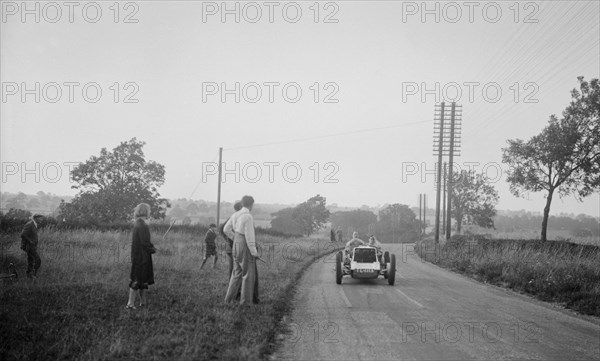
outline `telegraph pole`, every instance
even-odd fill
[[[422,194],[419,194],[419,240],[421,240],[422,232],[422,224],[423,226],[422,219]]]
[[[436,189],[437,187],[436,201],[435,242],[439,244],[440,226],[440,203],[442,182],[444,185],[444,199],[442,207],[443,217],[443,221],[442,232],[444,232],[447,240],[451,237],[451,206],[454,156],[460,156],[460,143],[461,139],[460,135],[462,116],[462,107],[453,102],[451,107],[446,107],[444,102],[435,106],[434,129],[434,156],[438,156],[437,167]],[[442,161],[444,156],[449,156],[448,169],[446,173],[446,165],[444,162],[444,176],[442,179]],[[446,119],[450,117],[450,124],[449,128],[444,124]]]
[[[442,102],[438,114],[436,108],[436,117],[439,123],[435,124],[439,127],[433,129],[439,132],[439,136],[437,153],[438,157],[437,168],[437,184],[436,197],[435,230],[435,244],[439,243],[440,223],[440,205],[441,181],[442,159],[443,151],[444,129],[444,112],[445,104],[446,103]]]
[[[422,193],[424,194],[419,194],[419,239],[422,239],[423,234],[425,234],[426,226],[426,194]]]
[[[222,147],[220,147],[219,150],[219,155],[218,176],[218,186],[217,205],[217,209],[216,222],[218,228],[220,224],[220,207],[221,191],[222,171]]]
[[[453,187],[453,161],[456,149],[460,147],[460,142],[461,138],[460,135],[462,116],[462,107],[458,106],[459,110],[453,101],[451,109],[450,141],[449,148],[449,155],[448,178],[447,184],[448,190],[447,210],[446,214],[447,218],[446,223],[446,240],[448,241],[451,236],[451,203]]]
[[[423,194],[423,233],[426,233],[427,224],[426,223],[426,215],[427,205],[426,198],[426,194]]]
[[[447,177],[447,164],[448,163],[444,162],[443,169],[443,179],[442,177],[443,183],[443,191],[442,210],[442,230],[446,231],[446,197]]]

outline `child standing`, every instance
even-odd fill
[[[216,240],[217,236],[216,229],[217,228],[215,224],[210,224],[204,240],[205,244],[205,252],[202,264],[200,268],[201,269],[203,268],[209,256],[214,256],[214,261],[213,268],[216,268],[218,258],[216,250]]]

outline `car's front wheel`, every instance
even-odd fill
[[[390,266],[387,271],[388,277],[387,277],[389,285],[391,285],[393,286],[395,282],[396,264],[396,258],[394,254],[392,254],[391,257],[390,262]]]

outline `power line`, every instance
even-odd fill
[[[425,120],[423,121],[419,121],[388,126],[375,128],[371,128],[338,133],[335,133],[318,136],[302,138],[293,139],[289,140],[272,142],[266,143],[243,146],[230,148],[224,148],[224,150],[235,150],[244,149],[267,146],[300,142],[315,140],[348,135],[364,133],[396,128],[413,125],[425,123],[430,123],[430,120]]]
[[[202,182],[202,178],[201,178],[196,185],[191,193],[189,197],[189,199],[192,199],[192,197]],[[211,163],[215,163],[215,161],[219,155],[218,150],[215,156],[211,162]]]

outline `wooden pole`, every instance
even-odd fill
[[[447,210],[446,214],[447,218],[446,225],[446,240],[448,241],[451,236],[451,202],[453,187],[453,158],[454,154],[455,120],[455,111],[456,105],[453,101],[451,108],[451,120],[449,157],[448,174],[448,178],[447,185],[448,189]]]
[[[221,192],[222,172],[222,147],[220,147],[219,150],[219,155],[218,176],[218,188],[217,203],[217,207],[216,224],[218,228],[220,224],[220,208]]]
[[[443,171],[443,190],[442,211],[442,228],[443,232],[445,232],[446,226],[446,197],[447,177],[447,166],[446,162],[444,162]]]
[[[419,194],[419,240],[421,240],[423,226],[422,219],[422,194]]]
[[[435,230],[435,244],[439,243],[440,225],[440,213],[441,189],[442,181],[441,183],[442,160],[443,149],[444,117],[444,110],[445,104],[443,101],[441,104],[440,118],[439,135],[438,153],[437,174],[437,186],[436,197]]]
[[[426,220],[426,211],[427,209],[426,194],[423,194],[423,233],[427,234],[426,233],[426,229],[427,227]]]

